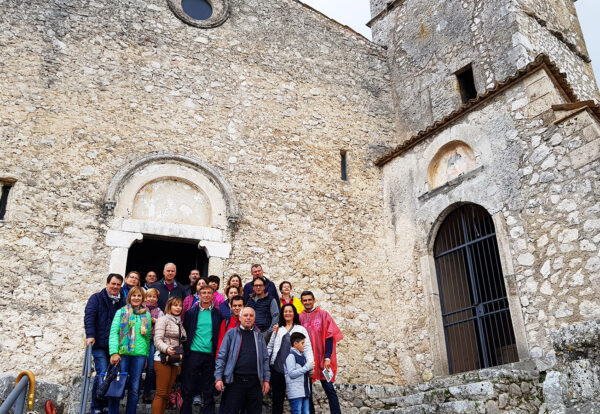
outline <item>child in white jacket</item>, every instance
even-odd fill
[[[303,354],[306,336],[299,332],[295,332],[290,335],[290,340],[292,347],[285,364],[285,370],[286,390],[289,401],[292,414],[309,414],[310,380],[311,372],[314,367],[314,361],[307,361]]]

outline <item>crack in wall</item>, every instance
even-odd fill
[[[552,35],[564,44],[570,50],[577,56],[585,62],[587,63],[591,63],[591,58],[586,54],[580,51],[578,47],[567,39],[565,35],[559,30],[554,29],[550,27],[548,22],[540,17],[532,11],[525,9],[521,10],[528,16],[534,19],[539,24],[547,30]]]

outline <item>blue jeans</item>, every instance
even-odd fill
[[[310,410],[309,409],[309,398],[307,397],[303,397],[299,398],[291,399],[289,401],[290,406],[291,414],[309,414]]]
[[[148,361],[146,372],[146,376],[145,378],[143,392],[144,396],[148,396],[155,387],[155,383],[154,360],[154,354],[155,350],[154,341],[150,340],[150,345]]]
[[[126,388],[127,392],[127,397],[126,414],[136,414],[137,405],[138,401],[139,385],[140,380],[147,357],[145,356],[133,356],[121,355],[120,370],[122,372],[127,372],[129,375]],[[108,409],[108,414],[119,414],[120,399],[116,398],[109,398]]]
[[[106,407],[106,401],[101,400],[97,400],[96,394],[99,378],[100,373],[105,373],[109,363],[109,356],[107,350],[101,349],[92,350],[93,359],[96,375],[93,382],[92,388],[91,405],[90,410],[91,414],[95,414],[101,412],[104,407]]]

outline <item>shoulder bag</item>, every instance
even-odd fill
[[[160,352],[160,359],[161,363],[167,365],[171,365],[182,362],[183,358],[183,346],[181,345],[182,341],[181,328],[181,323],[178,323],[179,333],[179,345],[174,347],[175,353],[174,355],[170,355],[167,353]]]

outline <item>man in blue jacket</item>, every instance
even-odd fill
[[[106,288],[92,295],[89,299],[85,308],[84,319],[84,323],[86,334],[86,346],[92,344],[92,352],[96,374],[96,381],[94,381],[92,389],[91,414],[100,413],[107,405],[107,401],[98,401],[96,398],[96,393],[98,374],[106,371],[109,363],[108,343],[111,325],[116,311],[126,305],[126,298],[120,296],[120,291],[123,281],[123,277],[117,273],[112,273],[107,277]]]
[[[253,285],[254,281],[258,278],[262,279],[265,284],[265,292],[270,296],[275,298],[278,305],[280,302],[279,295],[276,288],[274,283],[265,277],[261,264],[252,264],[251,269],[252,281],[245,284],[243,290],[244,302],[247,303],[250,297],[254,292]]]
[[[225,391],[222,397],[220,413],[229,414],[237,414],[241,409],[245,409],[246,414],[261,414],[263,396],[268,394],[270,377],[269,359],[266,344],[260,331],[254,326],[255,312],[251,307],[244,307],[240,314],[240,327],[228,330],[224,337],[217,358],[214,377],[216,381],[215,386],[218,391]]]
[[[182,376],[182,393],[183,403],[180,414],[192,414],[194,395],[202,394],[203,406],[199,412],[206,414],[214,414],[215,410],[213,377],[215,368],[215,357],[219,336],[219,332],[222,320],[222,316],[219,310],[214,307],[212,302],[214,293],[212,287],[207,285],[202,287],[200,291],[200,302],[186,312],[183,326],[187,335],[187,341],[185,341]]]

